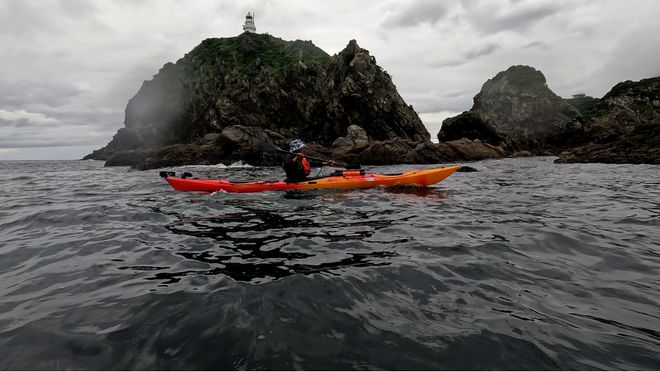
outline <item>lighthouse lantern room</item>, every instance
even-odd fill
[[[243,31],[245,32],[256,33],[256,28],[254,24],[254,17],[249,11],[246,16],[245,24],[243,26]]]

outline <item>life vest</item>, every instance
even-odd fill
[[[288,154],[283,158],[282,166],[285,171],[287,180],[295,182],[303,180],[308,176],[311,170],[311,167],[307,159],[304,157],[300,160],[297,159],[296,154]]]

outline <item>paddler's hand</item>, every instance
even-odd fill
[[[300,153],[296,153],[296,160],[298,161],[302,161],[302,160],[304,156],[303,154],[299,152]]]
[[[341,167],[341,165],[335,161],[334,160],[331,160],[323,162],[327,165],[335,167]]]

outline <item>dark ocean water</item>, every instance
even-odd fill
[[[660,167],[647,165],[553,164],[551,158],[487,160],[471,164],[479,173],[457,173],[433,188],[414,188],[247,194],[204,194],[175,192],[158,177],[158,171],[133,171],[123,167],[105,168],[97,161],[0,162],[0,369],[660,369]],[[243,180],[280,178],[281,170],[272,168],[197,166],[175,169],[192,171],[195,175]],[[372,167],[383,172],[408,170],[414,166]]]

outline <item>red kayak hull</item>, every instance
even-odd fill
[[[458,170],[461,166],[448,167],[409,171],[399,174],[392,175],[371,173],[360,174],[360,172],[346,172],[339,176],[332,176],[296,182],[277,181],[273,182],[261,181],[241,183],[237,183],[226,180],[165,177],[166,181],[177,191],[196,191],[215,192],[219,191],[244,193],[269,191],[290,190],[335,189],[350,189],[367,188],[383,186],[413,185],[420,186],[428,186],[440,182]]]

